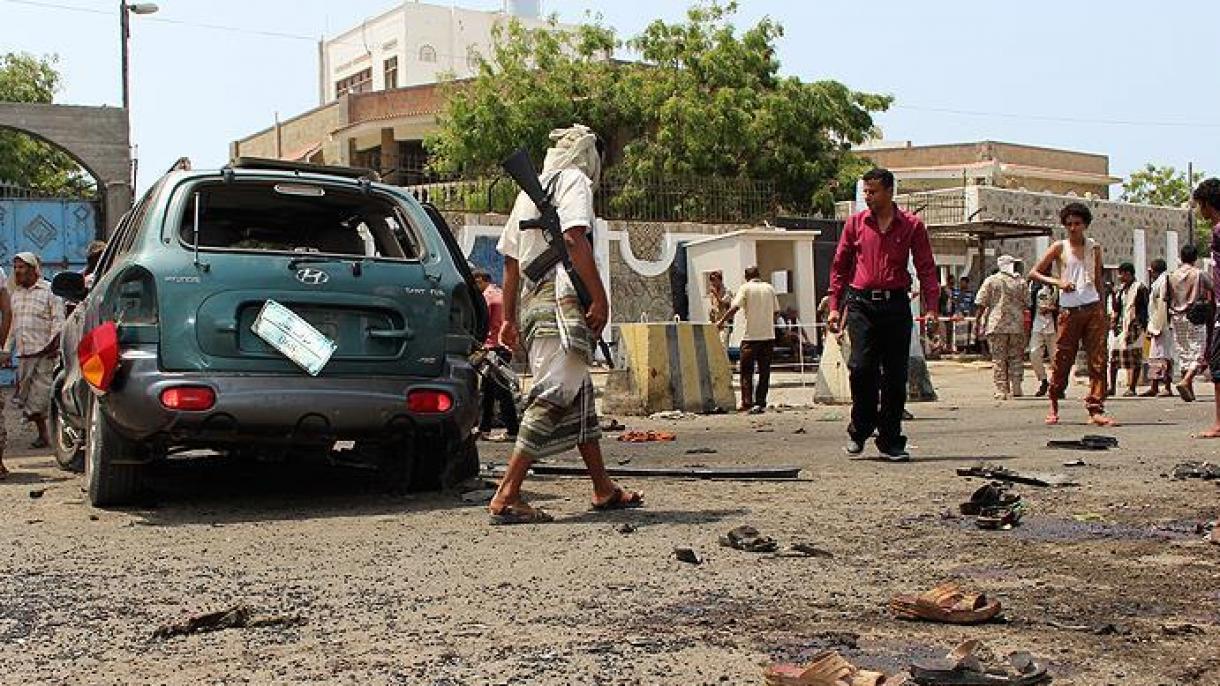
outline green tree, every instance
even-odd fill
[[[692,176],[764,181],[775,187],[774,203],[793,211],[813,209],[829,212],[836,195],[850,195],[855,185],[840,175],[858,170],[862,162],[849,149],[876,132],[871,113],[887,109],[891,97],[855,92],[835,81],[806,82],[780,74],[774,46],[784,29],[769,18],[740,33],[731,22],[737,3],[709,2],[691,7],[682,23],[653,22],[641,34],[622,43],[612,30],[593,22],[573,32],[527,31],[515,22],[496,38],[495,46],[472,81],[451,86],[448,108],[440,117],[440,131],[427,142],[437,170],[485,173],[517,146],[526,145],[539,160],[550,129],[581,121],[603,134],[611,154],[609,176],[622,186],[621,202],[655,187],[658,181]],[[616,61],[608,57],[625,46],[642,59],[637,62]]]
[[[74,196],[92,193],[95,183],[68,154],[59,148],[19,131],[0,129],[0,181],[46,193]],[[60,76],[55,67],[56,57],[38,58],[28,54],[8,53],[0,56],[0,102],[33,103],[51,103],[60,83]]]
[[[1207,176],[1203,171],[1193,171],[1193,178],[1188,180],[1186,170],[1178,170],[1171,166],[1148,163],[1142,168],[1133,172],[1123,184],[1122,200],[1129,202],[1172,207],[1184,207],[1190,203],[1193,188]],[[1196,243],[1209,246],[1211,228],[1201,215],[1195,214]]]

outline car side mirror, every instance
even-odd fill
[[[73,271],[63,271],[54,276],[51,283],[51,289],[53,294],[67,301],[80,302],[87,296],[88,291],[86,287],[84,275]]]

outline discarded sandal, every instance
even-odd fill
[[[828,651],[816,655],[808,665],[778,664],[767,667],[764,671],[765,683],[769,686],[898,686],[909,682],[905,675],[898,675],[887,677],[882,673],[858,668],[833,651]]]
[[[984,508],[976,518],[976,524],[980,529],[997,530],[1008,530],[1019,524],[1026,505],[1019,501],[1010,505],[1003,505]]]
[[[656,442],[670,442],[676,440],[676,436],[674,433],[653,431],[628,431],[623,433],[618,436],[617,440],[621,442],[635,443]]]
[[[965,592],[957,582],[945,582],[920,595],[898,595],[891,600],[889,607],[894,616],[901,619],[922,620],[955,624],[976,624],[988,621],[999,615],[1002,609],[998,601],[988,599],[985,594]]]
[[[1020,495],[1008,492],[1007,485],[1001,482],[992,482],[977,489],[972,495],[970,500],[959,505],[960,514],[973,516],[981,514],[984,509],[1003,506],[1011,506],[1021,499]]]
[[[977,654],[980,647],[978,640],[971,640],[960,645],[951,652],[945,658],[918,662],[911,665],[909,670],[915,683],[921,686],[1030,686],[1051,682],[1051,677],[1047,672],[1045,664],[1032,658],[1028,653],[1020,652],[1009,655],[1007,666],[985,665]]]
[[[774,552],[778,550],[778,543],[771,537],[761,535],[757,529],[751,526],[745,525],[734,528],[719,538],[720,545],[747,552],[764,553]]]

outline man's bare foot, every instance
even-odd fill
[[[1193,435],[1194,438],[1203,439],[1211,439],[1220,438],[1220,424],[1217,424],[1206,430]]]
[[[534,508],[524,501],[518,501],[514,503],[496,504],[493,499],[493,504],[489,505],[490,525],[506,525],[544,523],[555,521],[552,516],[539,508]]]
[[[1104,427],[1110,427],[1118,425],[1117,421],[1112,418],[1100,413],[1090,415],[1088,422],[1097,426]]]
[[[1058,414],[1054,412],[1050,412],[1046,417],[1044,421],[1046,425],[1057,425],[1060,420]]]
[[[638,508],[643,506],[643,493],[624,489],[616,485],[608,495],[595,494],[591,506],[596,510],[608,510]]]

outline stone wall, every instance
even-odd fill
[[[1170,259],[1165,255],[1167,231],[1177,231],[1180,241],[1184,244],[1187,234],[1188,211],[1184,209],[1144,205],[1104,200],[1091,200],[1068,196],[1007,190],[989,187],[978,187],[978,218],[1055,227],[1052,240],[1063,238],[1064,234],[1059,222],[1058,212],[1069,202],[1081,202],[1091,209],[1094,218],[1088,234],[1101,243],[1104,264],[1115,265],[1127,261],[1140,262],[1134,251],[1133,229],[1144,230],[1145,239],[1144,264],[1158,258]],[[1021,258],[1031,267],[1036,258],[1034,238],[998,242],[995,246],[998,252],[1005,252]]]

